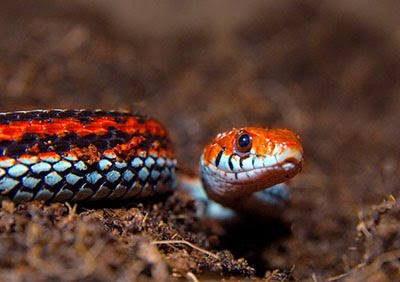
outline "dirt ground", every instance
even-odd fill
[[[195,171],[202,148],[217,132],[245,125],[256,125],[290,128],[300,134],[305,150],[305,169],[291,183],[292,201],[279,220],[249,218],[220,223],[196,218],[194,201],[182,192],[126,206],[91,207],[36,203],[16,206],[5,202],[0,213],[0,281],[167,281],[173,279],[201,280],[330,281],[399,281],[400,244],[399,163],[400,117],[400,45],[398,26],[383,25],[351,13],[323,7],[320,1],[287,1],[286,5],[260,9],[245,20],[222,31],[209,25],[181,29],[161,35],[121,31],[95,11],[60,10],[60,1],[25,4],[21,1],[0,3],[0,111],[46,108],[93,108],[130,110],[150,115],[163,122],[171,133],[180,163]]]

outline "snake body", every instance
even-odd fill
[[[0,201],[7,199],[17,203],[34,200],[63,202],[67,201],[74,202],[104,200],[117,200],[144,197],[163,192],[176,186],[176,163],[175,154],[167,131],[159,122],[144,116],[118,112],[78,110],[37,110],[32,111],[0,113]],[[301,169],[303,162],[303,152],[298,136],[291,131],[281,129],[271,130],[260,128],[249,127],[218,134],[204,150],[201,160],[201,176],[205,190],[210,198],[224,205],[233,206],[235,201],[276,184],[283,182],[297,174]]]
[[[10,199],[16,202],[39,200],[63,202],[68,201],[74,202],[99,200],[128,199],[147,196],[174,186],[176,161],[167,132],[161,124],[144,116],[113,112],[77,110],[51,110],[47,111],[13,112],[0,114],[0,187],[1,197]]]

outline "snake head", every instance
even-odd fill
[[[217,135],[205,149],[201,157],[201,175],[204,187],[209,197],[214,200],[223,204],[228,201],[237,199],[286,181],[294,176],[301,171],[303,164],[303,150],[298,135],[291,131],[286,129],[269,129],[253,127],[246,127],[239,129],[234,129]]]

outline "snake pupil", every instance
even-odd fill
[[[238,141],[240,147],[247,147],[250,142],[250,138],[248,134],[244,134],[241,136],[240,137]]]
[[[241,153],[245,153],[249,152],[252,146],[252,142],[251,137],[246,131],[240,131],[236,139],[236,149]]]

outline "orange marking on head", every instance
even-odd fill
[[[262,155],[279,155],[285,147],[292,147],[301,151],[302,153],[302,147],[298,135],[291,131],[286,129],[269,129],[253,127],[246,127],[238,129],[234,129],[217,135],[203,151],[204,160],[207,165],[215,159],[220,151],[224,149],[224,154],[229,155],[235,153],[235,139],[237,136],[239,131],[246,131],[251,136],[252,142],[252,150],[255,154]]]
[[[247,197],[253,193],[284,182],[293,177],[302,170],[303,162],[303,150],[298,136],[291,131],[284,129],[269,129],[249,127],[239,129],[235,129],[217,135],[205,149],[203,153],[201,170],[203,185],[208,195],[208,197],[224,205],[233,206],[237,205],[237,201],[243,197]]]

